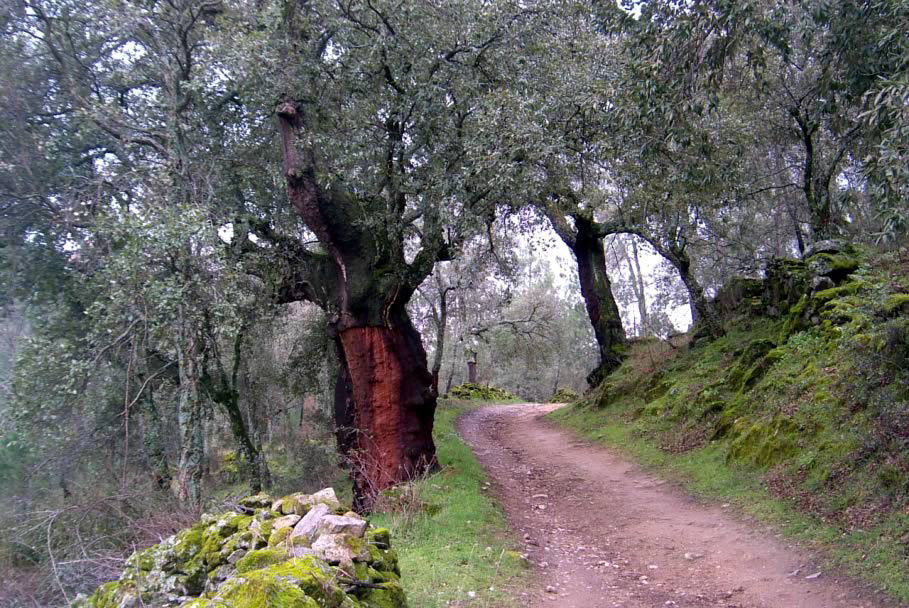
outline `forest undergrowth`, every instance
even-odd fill
[[[760,314],[741,314],[728,322],[725,336],[699,347],[649,340],[636,341],[625,363],[586,398],[550,414],[551,419],[590,438],[622,450],[665,477],[679,479],[697,495],[730,504],[759,521],[773,524],[794,540],[821,551],[832,567],[841,568],[902,601],[909,601],[909,363],[909,294],[909,263],[904,252],[879,256],[874,262],[865,262],[838,287],[806,294],[785,314],[776,318]],[[739,311],[749,308],[747,299],[739,303]]]

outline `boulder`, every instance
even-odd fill
[[[273,520],[272,525],[273,530],[279,529],[285,527],[294,527],[302,518],[298,515],[294,514],[290,514]]]
[[[805,249],[803,257],[806,259],[820,253],[837,254],[851,251],[851,245],[846,241],[839,239],[828,239],[815,242],[810,245]]]

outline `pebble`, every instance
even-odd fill
[[[557,591],[558,590],[554,587],[550,585],[548,585],[545,589],[546,593],[556,593]]]

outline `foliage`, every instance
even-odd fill
[[[548,401],[551,403],[572,403],[576,401],[580,398],[580,395],[570,389],[563,388],[559,388]]]
[[[504,402],[512,401],[517,399],[514,395],[503,389],[492,386],[487,386],[469,383],[465,383],[454,387],[449,391],[449,396],[455,399],[473,401],[481,401]]]

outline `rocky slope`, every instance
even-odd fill
[[[179,607],[184,608],[405,608],[407,604],[401,585],[397,557],[390,545],[388,529],[370,527],[366,520],[342,506],[330,488],[314,494],[296,494],[277,499],[261,494],[240,500],[235,510],[215,515],[204,514],[199,522],[156,545],[131,555],[121,579],[101,586],[92,596],[76,598],[73,608]]]

